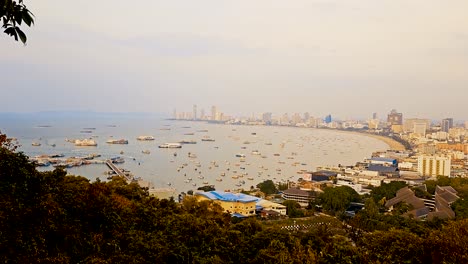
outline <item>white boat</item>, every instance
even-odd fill
[[[150,154],[150,151],[148,150],[143,150],[142,153],[145,154]]]
[[[239,153],[234,156],[238,157],[242,157],[241,158],[245,157],[245,154]]]
[[[250,153],[253,155],[261,155],[261,154],[258,150],[254,150]]]
[[[90,139],[86,139],[80,140],[78,139],[74,141],[75,146],[97,146],[97,144],[94,140]]]
[[[111,139],[107,141],[106,142],[106,143],[111,144],[128,144],[128,140],[123,139],[115,140]]]
[[[159,148],[180,148],[183,146],[179,143],[165,143],[161,145],[159,145]]]
[[[156,139],[152,136],[142,135],[144,136],[139,136],[138,135],[137,140],[142,141],[151,141]]]
[[[41,146],[41,143],[35,142],[34,142],[30,145],[35,146]]]

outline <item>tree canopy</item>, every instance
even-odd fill
[[[214,201],[199,202],[193,197],[187,196],[180,205],[173,200],[158,199],[149,195],[148,191],[134,183],[128,184],[124,179],[116,177],[107,182],[96,181],[92,182],[84,177],[67,175],[65,171],[59,169],[40,173],[25,155],[7,147],[6,136],[0,139],[0,262],[5,263],[468,263],[468,256],[466,252],[468,220],[441,222],[426,221],[422,222],[397,216],[379,214],[373,199],[366,201],[367,208],[357,214],[355,219],[345,225],[334,217],[327,216],[294,219],[294,226],[302,230],[291,229],[291,220],[263,222],[253,218],[236,222]],[[334,194],[349,200],[355,199],[353,192],[345,188],[325,189],[328,195]],[[288,207],[298,209],[295,203],[291,202]]]
[[[265,180],[265,181],[258,184],[257,183],[257,188],[258,188],[264,193],[268,195],[269,194],[274,194],[278,192],[278,190],[272,180]]]
[[[26,45],[27,39],[26,35],[20,27],[23,23],[29,27],[34,24],[34,20],[32,12],[29,11],[25,4],[23,0],[14,1],[10,0],[0,0],[0,19],[3,24],[2,27],[4,29],[4,33],[12,37],[17,41],[19,40]]]

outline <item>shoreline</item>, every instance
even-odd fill
[[[389,146],[389,150],[402,151],[406,150],[406,149],[403,144],[391,138],[380,135],[378,135],[370,133],[362,132],[352,131],[334,130],[337,131],[342,131],[344,132],[357,134],[367,136],[372,138],[377,139],[383,142]]]
[[[310,129],[314,129],[327,130],[337,132],[349,133],[366,136],[379,140],[383,142],[388,145],[389,148],[386,150],[403,151],[407,150],[405,146],[399,142],[391,138],[384,136],[370,133],[366,132],[354,131],[349,131],[340,129],[324,128],[308,128]],[[200,122],[204,122],[208,124],[220,124],[225,125],[227,124],[219,123],[213,123],[209,121],[203,120],[187,120],[171,119],[167,119],[165,120],[178,121]],[[304,129],[309,127],[307,127],[283,126],[286,127],[291,127],[300,128]],[[237,124],[235,125],[248,126],[260,126],[258,125],[247,125]],[[282,126],[277,126],[273,125],[273,127],[284,127]]]

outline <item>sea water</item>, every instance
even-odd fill
[[[205,185],[214,185],[217,190],[249,189],[260,182],[270,179],[275,182],[297,181],[302,175],[298,173],[302,170],[313,171],[319,166],[353,165],[367,157],[374,151],[387,149],[388,145],[381,141],[364,135],[322,129],[287,127],[228,125],[203,122],[167,120],[160,116],[137,114],[91,114],[84,115],[65,114],[61,115],[0,115],[0,130],[10,137],[17,138],[20,145],[19,150],[31,157],[44,154],[63,154],[67,157],[84,156],[96,153],[102,156],[96,159],[107,159],[119,156],[124,157],[125,162],[117,166],[130,171],[136,176],[151,183],[155,188],[170,187],[174,188],[179,192],[193,190]],[[69,174],[85,176],[91,180],[108,178],[105,174],[109,169],[105,164],[94,164],[66,169]],[[177,142],[183,140],[195,140],[198,144],[186,144],[180,149],[162,149],[157,146],[167,142]],[[95,147],[77,147],[65,140],[91,138],[99,144]],[[110,139],[127,139],[129,144],[121,145],[105,143]],[[135,138],[141,135],[150,135],[155,137],[155,141],[139,141]],[[53,166],[37,168],[41,170],[52,170]],[[245,159],[238,158],[236,154],[245,154]],[[211,138],[215,141],[201,141],[202,138]],[[39,142],[42,146],[32,146],[32,142]],[[149,150],[151,154],[143,154],[142,150]],[[252,151],[258,151],[261,155],[253,155]],[[196,158],[189,158],[189,153],[196,155]],[[82,133],[87,130],[92,133]]]

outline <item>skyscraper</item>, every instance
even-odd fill
[[[402,125],[403,123],[403,117],[402,113],[399,113],[394,109],[388,114],[387,121],[389,125],[389,126],[398,125]]]
[[[326,116],[324,120],[324,122],[328,124],[332,122],[332,117],[330,114]]]
[[[211,120],[216,121],[218,117],[217,107],[216,106],[212,106],[211,111]]]
[[[197,106],[195,103],[193,106],[193,120],[197,120]]]
[[[373,113],[372,118],[372,119],[376,120],[374,119],[378,119],[378,117],[377,113]]]
[[[205,110],[202,108],[200,112],[200,119],[203,120],[205,119]]]
[[[449,132],[449,129],[453,127],[453,118],[446,118],[442,120],[441,125],[441,130],[445,132]]]
[[[266,112],[268,113],[263,113],[262,116],[262,121],[266,123],[267,124],[271,124],[272,118],[272,113],[270,112]]]

